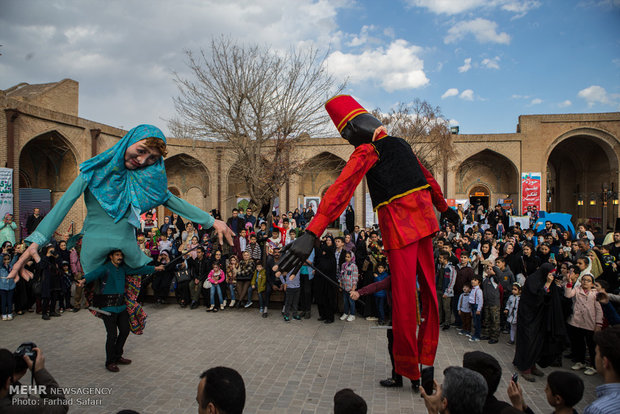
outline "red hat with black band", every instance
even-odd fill
[[[375,130],[382,125],[380,121],[372,115],[363,107],[350,95],[337,95],[326,102],[325,108],[341,136],[350,142],[354,146],[372,142]]]

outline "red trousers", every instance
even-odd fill
[[[433,365],[437,349],[439,332],[439,319],[437,297],[435,287],[435,274],[432,241],[432,237],[428,236],[401,249],[387,250],[391,276],[392,304],[393,305],[392,318],[394,341],[393,351],[396,372],[413,380],[420,379],[419,364]],[[420,290],[421,323],[418,327],[418,311],[416,291],[416,275]]]

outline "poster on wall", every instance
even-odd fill
[[[7,168],[0,168],[0,217],[4,217],[7,213],[10,214],[14,214],[13,211],[13,169]]]
[[[535,206],[539,211],[541,207],[541,172],[536,172],[532,173],[521,173],[522,201],[521,205],[522,207],[522,214],[526,214],[527,208]]]
[[[304,197],[304,204],[306,208],[311,208],[313,211],[315,215],[317,211],[319,203],[320,203],[320,197]]]

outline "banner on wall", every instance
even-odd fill
[[[0,217],[3,218],[7,213],[14,215],[13,208],[13,169],[7,168],[0,168]]]
[[[541,172],[535,172],[533,173],[522,173],[521,176],[522,210],[522,214],[526,213],[527,207],[531,207],[535,206],[539,211],[541,208]]]

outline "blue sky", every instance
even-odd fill
[[[368,107],[386,110],[417,97],[441,107],[443,114],[464,133],[514,133],[519,115],[549,113],[620,112],[620,0],[401,0],[395,1],[251,0],[113,1],[26,0],[22,1],[0,1],[0,89],[5,89],[20,82],[39,83],[71,78],[80,82],[80,116],[127,129],[139,123],[154,123],[166,129],[164,120],[174,116],[172,98],[176,93],[171,71],[185,72],[183,50],[207,47],[212,36],[226,35],[241,42],[258,42],[279,49],[312,45],[329,51],[328,68],[336,77],[349,79],[347,90]]]

